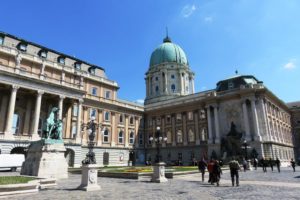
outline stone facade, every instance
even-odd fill
[[[278,98],[253,76],[236,76],[220,81],[214,89],[197,93],[194,90],[194,74],[190,68],[186,55],[180,47],[171,42],[170,38],[165,38],[164,43],[155,50],[151,57],[150,65],[146,74],[146,93],[145,106],[122,100],[117,98],[118,84],[106,77],[104,69],[81,60],[6,33],[0,33],[1,40],[0,49],[0,145],[1,153],[26,153],[26,149],[31,141],[39,140],[43,123],[52,107],[57,106],[60,110],[59,116],[63,121],[63,137],[66,149],[65,156],[70,166],[78,167],[88,151],[87,147],[88,133],[82,129],[82,125],[87,123],[93,115],[99,125],[97,130],[95,152],[98,165],[114,165],[143,164],[147,161],[154,161],[156,146],[150,142],[149,138],[154,135],[157,127],[161,127],[161,131],[167,138],[166,143],[162,144],[162,160],[168,164],[194,164],[195,160],[215,154],[219,158],[223,158],[227,153],[224,149],[224,143],[233,124],[236,132],[241,135],[240,141],[246,141],[249,148],[248,155],[254,148],[260,157],[274,158],[278,157],[284,162],[294,157],[291,124],[291,113],[287,105]]]
[[[292,116],[292,122],[293,134],[293,138],[295,146],[295,156],[298,162],[299,162],[300,158],[300,102],[292,102],[287,104],[290,110],[291,110]]]
[[[129,152],[133,152],[134,146],[138,147],[138,137],[144,133],[141,132],[140,126],[143,115],[143,106],[138,104],[133,103],[118,99],[117,94],[118,86],[116,82],[108,79],[103,68],[88,63],[78,59],[25,40],[21,39],[9,34],[1,33],[0,56],[0,149],[2,153],[20,152],[24,151],[31,141],[39,140],[43,123],[52,107],[57,106],[60,110],[59,116],[63,121],[63,137],[67,150],[66,156],[69,160],[70,166],[79,166],[85,155],[88,137],[87,131],[82,131],[82,124],[86,124],[93,115],[99,125],[96,135],[96,151],[107,156],[105,165],[127,165],[124,159],[128,158]],[[99,159],[99,164],[103,166],[103,155],[97,155]]]

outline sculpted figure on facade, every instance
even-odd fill
[[[233,121],[232,123],[231,121],[231,127],[229,132],[226,136],[222,138],[221,143],[221,151],[223,155],[225,153],[227,157],[241,155],[242,150],[241,149],[242,142],[241,141],[242,137],[242,133],[241,133],[236,130],[236,126]]]

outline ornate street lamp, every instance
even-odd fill
[[[156,156],[155,163],[153,167],[153,173],[151,181],[154,182],[160,183],[162,182],[166,182],[168,181],[165,176],[165,164],[166,163],[162,162],[160,151],[160,145],[167,141],[167,137],[163,137],[162,135],[163,135],[160,130],[160,126],[159,128],[158,126],[155,135],[155,137],[151,137],[148,139],[152,142],[155,142],[156,146]]]
[[[87,130],[89,135],[88,148],[89,150],[87,154],[86,153],[86,157],[82,162],[82,175],[81,184],[79,187],[79,189],[87,191],[91,191],[100,190],[101,188],[97,183],[98,176],[98,172],[97,168],[99,167],[96,163],[95,154],[93,150],[95,143],[94,141],[95,137],[96,130],[97,130],[99,126],[95,123],[95,119],[93,116],[90,121],[86,124],[82,124],[82,128],[83,132],[85,129]]]
[[[247,161],[248,160],[247,149],[248,147],[247,140],[244,140],[243,145],[244,145],[245,153],[245,160]]]
[[[89,150],[87,154],[86,153],[86,157],[83,161],[82,159],[82,163],[83,165],[92,164],[96,164],[95,153],[94,154],[93,149],[95,145],[95,144],[94,140],[96,135],[95,134],[95,133],[98,128],[98,126],[96,122],[95,124],[95,119],[93,116],[90,121],[86,124],[83,124],[82,126],[83,132],[85,128],[86,130],[87,128],[89,140],[88,143],[88,148]]]
[[[160,151],[160,145],[162,145],[162,143],[167,141],[167,137],[163,137],[161,131],[160,132],[160,128],[158,125],[157,130],[155,134],[155,138],[152,137],[152,135],[149,139],[151,143],[154,141],[156,145],[156,154],[157,152],[156,156],[155,163],[158,163],[162,161]]]

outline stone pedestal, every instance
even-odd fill
[[[43,139],[32,143],[29,147],[26,160],[22,163],[21,175],[36,176],[40,178],[52,178],[59,179],[68,177],[68,166],[64,154],[66,150],[62,140],[61,140]]]
[[[153,173],[152,177],[151,182],[155,182],[159,183],[166,182],[168,181],[166,177],[165,176],[165,163],[163,162],[158,162],[160,163],[155,163],[155,165],[153,167]]]
[[[81,185],[77,188],[88,192],[89,191],[93,191],[100,190],[101,188],[97,183],[98,175],[98,171],[97,169],[99,166],[95,164],[91,164],[87,165],[83,165],[82,168],[82,174]]]

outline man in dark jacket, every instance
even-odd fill
[[[281,163],[279,159],[278,160],[278,156],[275,161],[275,163],[277,167],[279,174],[280,172],[280,167]]]
[[[202,175],[202,182],[204,182],[205,168],[206,170],[207,164],[204,158],[198,162],[198,168],[200,172]]]

